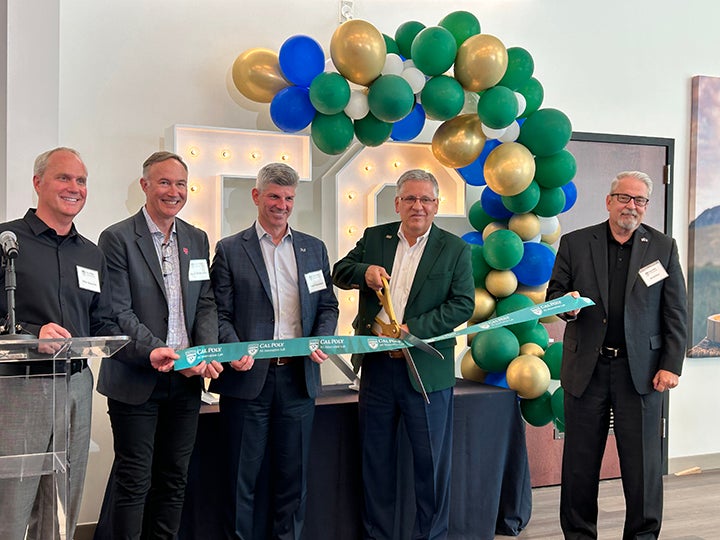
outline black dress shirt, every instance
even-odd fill
[[[609,297],[608,320],[608,327],[604,342],[605,346],[622,350],[626,350],[624,317],[625,299],[625,294],[630,256],[635,233],[624,244],[620,244],[613,236],[608,223],[607,230],[608,252]]]

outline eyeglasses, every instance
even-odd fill
[[[432,198],[424,196],[423,197],[411,196],[400,197],[398,199],[408,206],[412,206],[418,201],[424,206],[429,206],[437,202],[438,198]]]
[[[648,204],[649,200],[648,198],[640,196],[632,196],[627,194],[621,193],[611,193],[610,196],[614,196],[621,204],[628,204],[632,199],[637,207],[644,207]]]
[[[162,259],[161,263],[162,271],[164,277],[172,274],[174,268],[173,266],[172,257],[173,253],[172,246],[170,242],[161,244],[161,253]]]

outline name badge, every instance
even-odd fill
[[[191,259],[189,266],[189,273],[188,277],[189,281],[204,281],[210,279],[208,266],[206,259]]]
[[[324,276],[321,270],[305,273],[305,279],[310,293],[313,293],[324,290],[328,287],[325,282]]]
[[[663,280],[668,277],[668,273],[662,265],[659,260],[657,260],[647,265],[639,270],[639,275],[648,287]]]
[[[78,265],[76,266],[78,278],[78,283],[80,288],[94,292],[99,293],[101,292],[99,274],[97,270],[82,267]]]

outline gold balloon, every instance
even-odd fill
[[[478,367],[472,357],[471,351],[469,349],[463,356],[461,362],[461,374],[464,379],[479,382],[484,382],[487,372],[479,367]]]
[[[478,334],[476,331],[475,333],[467,334],[466,336],[467,342],[467,346],[470,347],[471,347],[472,343],[472,341],[477,334]]]
[[[538,304],[545,302],[545,296],[548,283],[543,284],[538,286],[527,286],[523,285],[518,287],[517,293],[527,297],[533,301],[533,303]]]
[[[505,223],[495,221],[490,223],[483,229],[482,234],[483,241],[487,240],[487,237],[495,231],[508,229]]]
[[[514,142],[508,142],[500,145],[490,152],[484,165],[484,174],[487,184],[495,193],[506,196],[511,196],[519,194],[529,186],[535,174],[535,162],[531,152],[522,144]]]
[[[473,324],[487,320],[491,316],[495,309],[495,299],[487,290],[480,288],[475,288],[475,306],[473,314],[470,320]]]
[[[521,398],[528,399],[533,399],[538,397],[544,393],[548,388],[550,381],[550,370],[543,360],[534,355],[524,354],[515,358],[509,365],[506,372],[506,376],[509,388],[515,390]]]
[[[502,78],[507,70],[508,58],[507,50],[503,43],[496,37],[488,34],[477,34],[466,39],[459,48],[455,59],[454,76],[467,91],[478,92],[496,85]]]
[[[232,71],[232,76],[234,84],[240,93],[247,98],[256,102],[267,103],[271,102],[276,93],[291,84],[283,76],[279,65],[278,54],[271,50],[262,48],[247,49],[237,57],[233,64]]]
[[[536,237],[540,234],[540,221],[536,215],[532,213],[527,213],[525,214],[516,214],[511,217],[508,223],[508,229],[516,233],[524,241],[528,241]]]
[[[345,22],[336,29],[331,39],[330,50],[332,60],[339,73],[351,82],[361,85],[367,86],[380,75],[385,63],[387,51],[385,41],[381,32],[368,22],[360,19],[353,19]]]
[[[550,234],[545,235],[541,235],[541,241],[545,243],[550,245],[556,242],[560,238],[561,234],[561,225],[558,224],[557,230]]]
[[[486,140],[481,128],[482,124],[477,114],[463,114],[451,119],[441,124],[434,133],[431,144],[433,153],[437,160],[445,166],[455,168],[467,166],[477,159],[482,151]]]
[[[527,354],[536,356],[540,358],[544,357],[544,350],[541,346],[536,343],[532,342],[528,342],[520,346],[520,354],[525,355]]]
[[[503,298],[511,295],[516,291],[518,284],[517,278],[511,270],[506,270],[502,271],[498,270],[491,270],[487,275],[485,279],[485,286],[488,291],[496,297]]]

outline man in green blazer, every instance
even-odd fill
[[[393,539],[396,493],[396,437],[399,419],[403,418],[413,451],[416,509],[413,539],[446,538],[448,530],[452,436],[453,388],[455,381],[454,350],[455,338],[433,343],[446,359],[440,360],[416,348],[410,350],[431,403],[426,404],[398,351],[365,354],[363,358],[359,405],[364,491],[363,521],[366,539]],[[382,278],[388,279],[391,298],[397,320],[406,331],[420,338],[429,338],[447,333],[470,318],[474,307],[474,286],[469,245],[456,236],[435,226],[433,221],[438,209],[439,188],[434,175],[421,170],[409,170],[398,179],[394,206],[402,221],[368,228],[359,242],[333,269],[333,283],[341,289],[360,289],[359,309],[355,325],[357,334],[369,335],[377,332],[376,316],[388,322],[388,318],[375,293],[382,288]]]

